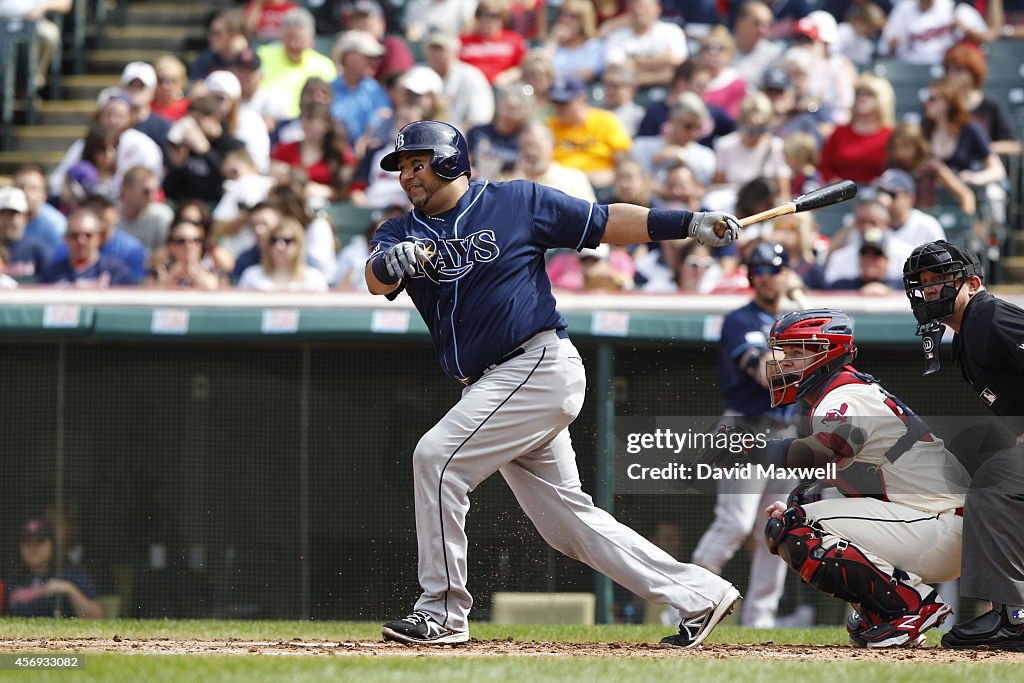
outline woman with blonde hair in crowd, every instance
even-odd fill
[[[242,274],[238,284],[239,289],[254,289],[264,291],[298,291],[321,292],[329,290],[327,282],[318,269],[307,267],[305,260],[305,232],[302,225],[292,217],[286,215],[271,231],[266,244],[262,247],[260,263],[249,267]]]
[[[701,40],[698,58],[708,69],[711,76],[703,94],[704,101],[708,104],[718,106],[727,112],[734,120],[739,114],[741,105],[747,92],[747,85],[738,71],[730,66],[735,52],[735,41],[726,26],[716,25]]]
[[[548,45],[551,52],[556,77],[575,76],[587,82],[592,81],[600,75],[604,67],[604,48],[597,32],[597,20],[594,4],[589,0],[565,0],[550,32]]]
[[[151,107],[152,112],[170,121],[177,121],[187,113],[189,102],[185,95],[185,88],[187,84],[187,76],[185,64],[175,55],[169,53],[159,56],[154,63],[157,82]]]
[[[777,185],[781,199],[788,199],[791,195],[791,172],[785,161],[783,150],[783,140],[771,132],[770,125],[773,115],[772,103],[766,95],[759,91],[747,96],[740,107],[737,130],[716,140],[715,149],[717,160],[715,178],[716,184],[726,184],[736,189],[757,178],[764,177],[773,180]]]
[[[212,256],[206,249],[206,235],[204,227],[199,223],[182,220],[173,224],[167,236],[165,253],[154,263],[153,269],[146,280],[146,287],[165,289],[193,288],[210,291],[220,289],[226,282],[225,276],[217,267]]]
[[[337,268],[336,256],[337,252],[334,230],[330,223],[322,214],[318,215],[313,212],[300,184],[291,183],[279,185],[271,189],[266,199],[266,203],[275,208],[284,217],[292,218],[304,228],[304,241],[305,257],[311,265],[322,273],[328,282],[336,280]]]
[[[895,100],[893,88],[887,79],[869,74],[864,74],[857,79],[850,123],[836,127],[823,146],[819,168],[825,183],[847,178],[859,184],[869,184],[885,170],[886,145],[895,123]]]
[[[946,192],[960,207],[965,214],[972,215],[976,212],[976,197],[974,191],[955,174],[949,168],[945,163],[932,155],[930,146],[919,124],[911,122],[901,122],[894,128],[886,147],[887,156],[886,167],[899,169],[907,172],[913,177],[916,189],[915,207],[921,209],[926,209],[942,203],[941,195]]]

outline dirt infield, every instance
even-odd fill
[[[985,651],[958,651],[935,648],[884,650],[869,650],[837,645],[798,646],[766,643],[737,645],[712,644],[696,650],[662,647],[655,644],[621,642],[601,643],[520,641],[508,640],[472,640],[466,644],[454,646],[413,646],[381,641],[247,641],[239,639],[219,640],[188,640],[168,638],[129,638],[116,635],[110,638],[3,639],[0,643],[0,652],[167,654],[338,656],[459,656],[482,657],[512,656],[549,657],[613,657],[730,659],[739,658],[780,661],[889,661],[935,663],[1024,663],[1024,653]]]

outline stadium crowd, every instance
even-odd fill
[[[865,295],[884,294],[898,284],[905,256],[919,243],[948,236],[996,259],[1005,231],[1008,202],[1019,201],[1002,160],[1021,155],[1014,112],[986,90],[988,45],[1024,37],[1024,1],[992,0],[982,7],[948,0],[796,0],[767,4],[759,0],[565,0],[552,8],[543,0],[329,0],[310,10],[286,0],[251,0],[243,6],[216,11],[207,22],[207,45],[189,65],[174,55],[124,65],[119,86],[102,91],[84,137],[74,143],[52,173],[26,164],[0,192],[0,288],[32,283],[56,286],[287,290],[362,289],[368,238],[377,224],[409,207],[396,175],[378,167],[401,125],[421,118],[449,121],[467,136],[476,180],[530,179],[590,200],[752,214],[837,179],[850,178],[863,187],[857,203],[841,213],[802,214],[752,226],[737,245],[711,251],[689,241],[556,254],[548,264],[554,286],[575,290],[705,293],[747,289],[744,257],[758,241],[784,245],[793,288],[858,290]],[[894,62],[935,67],[909,109],[879,65]],[[331,219],[347,212],[371,218],[363,231],[338,231]],[[952,208],[956,219],[943,225],[932,214]]]

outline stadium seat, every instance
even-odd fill
[[[328,205],[326,213],[335,229],[335,233],[341,243],[346,244],[352,236],[362,233],[373,219],[373,215],[376,210],[371,208],[357,206],[347,202],[335,202]]]
[[[965,245],[970,234],[974,219],[963,212],[960,206],[956,204],[940,204],[931,207],[923,208],[921,210],[935,217],[945,231],[947,240],[953,243]]]
[[[996,84],[1019,85],[1024,78],[1024,49],[1018,40],[1001,40],[987,45],[988,57],[987,63],[988,73],[985,86]]]
[[[316,35],[314,43],[314,47],[315,51],[329,58],[332,58],[332,50],[337,37],[333,35]]]
[[[837,204],[815,210],[814,217],[820,234],[830,237],[834,236],[846,223],[852,220],[852,208],[844,204]]]
[[[877,61],[872,70],[874,74],[888,79],[895,88],[906,86],[923,86],[935,79],[943,77],[943,68],[938,65],[920,65],[910,64],[894,60],[885,59]]]

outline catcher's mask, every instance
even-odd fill
[[[929,327],[942,322],[954,314],[956,297],[960,290],[971,276],[983,277],[983,271],[976,255],[970,250],[939,240],[916,247],[904,264],[904,288],[919,326],[918,335]]]
[[[791,404],[802,398],[855,358],[856,352],[853,336],[853,324],[850,318],[842,311],[827,309],[815,309],[793,312],[783,317],[775,323],[770,333],[769,346],[773,358],[767,364],[766,372],[771,394],[772,407]]]

